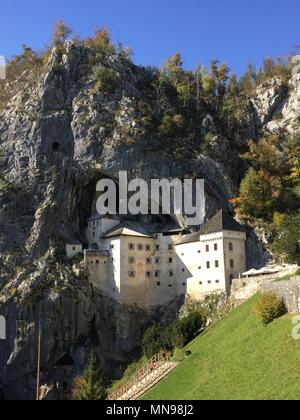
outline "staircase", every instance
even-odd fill
[[[145,365],[129,383],[122,387],[114,393],[109,396],[108,400],[120,401],[125,400],[136,400],[146,393],[146,392],[152,388],[170,373],[177,365],[176,363],[172,361],[172,354],[168,353],[163,353],[155,356]]]

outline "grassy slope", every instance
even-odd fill
[[[192,352],[192,356],[184,361],[162,382],[145,396],[145,400],[201,400],[274,399],[300,399],[300,341],[293,340],[291,335],[292,331],[291,315],[287,315],[264,328],[256,318],[253,310],[257,296],[231,313],[227,318],[208,330],[188,347]]]

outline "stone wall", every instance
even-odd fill
[[[231,293],[231,298],[237,302],[244,301],[249,299],[256,294],[260,290],[263,285],[269,284],[277,279],[277,275],[273,275],[269,276],[263,276],[250,278],[234,279],[232,284]]]
[[[261,277],[245,279],[234,279],[231,294],[231,299],[237,303],[241,303],[244,301],[249,299],[258,292],[275,292],[277,296],[283,298],[288,311],[288,312],[293,313],[300,312],[300,276],[297,276],[285,281],[281,281],[275,276],[261,276]]]
[[[286,281],[279,281],[267,284],[262,285],[261,292],[275,292],[278,297],[283,298],[287,309],[289,313],[296,313],[300,312],[300,276],[298,276]]]

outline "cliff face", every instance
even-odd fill
[[[119,80],[117,88],[108,94],[95,90],[96,76],[91,71],[91,58],[87,50],[70,42],[66,44],[63,52],[54,49],[43,71],[37,79],[24,85],[21,91],[15,93],[0,115],[0,313],[8,317],[9,339],[0,343],[0,385],[14,390],[18,397],[29,398],[33,391],[36,356],[37,327],[41,319],[43,326],[43,362],[45,382],[51,382],[51,367],[65,352],[72,355],[77,373],[81,370],[90,348],[95,346],[103,365],[110,376],[117,375],[124,364],[132,357],[149,316],[136,308],[129,308],[110,301],[90,289],[86,272],[79,263],[69,264],[64,259],[64,246],[68,240],[76,238],[85,241],[84,228],[94,198],[96,182],[103,176],[117,178],[119,170],[127,170],[130,177],[140,176],[147,180],[151,178],[192,176],[205,179],[207,199],[205,219],[221,206],[226,206],[228,201],[237,191],[239,179],[233,169],[233,161],[224,141],[221,147],[221,133],[217,133],[215,147],[221,159],[213,159],[194,151],[188,144],[181,160],[175,159],[172,145],[159,143],[148,119],[154,113],[156,98],[151,86],[153,75],[144,69],[135,66],[122,56],[114,55],[102,61],[104,66],[113,70]],[[256,97],[249,100],[245,123],[250,131],[258,134],[267,129],[274,130],[283,125],[290,125],[298,116],[299,89],[295,88],[291,93],[277,79],[259,89]],[[202,130],[214,123],[214,117],[201,108]],[[174,317],[181,302],[175,302],[173,308],[162,310],[161,318]],[[185,226],[185,217],[178,221]],[[152,223],[151,218],[145,222]]]

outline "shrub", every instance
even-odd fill
[[[278,318],[286,313],[286,308],[283,299],[278,297],[274,292],[270,292],[262,294],[259,300],[256,305],[255,311],[257,317],[261,320],[264,325],[268,325],[274,320]]]
[[[196,334],[199,332],[203,325],[203,319],[200,313],[194,312],[186,317],[174,323],[172,330],[172,342],[174,347],[180,349],[182,348],[195,338]]]
[[[170,329],[158,324],[154,324],[146,330],[142,340],[142,346],[144,355],[149,359],[162,350],[169,350],[172,348],[170,334]]]
[[[97,93],[102,92],[100,93],[112,94],[115,92],[118,87],[120,82],[119,78],[115,72],[111,69],[103,67],[98,67],[95,71],[95,75],[96,81],[94,89],[94,92]]]

